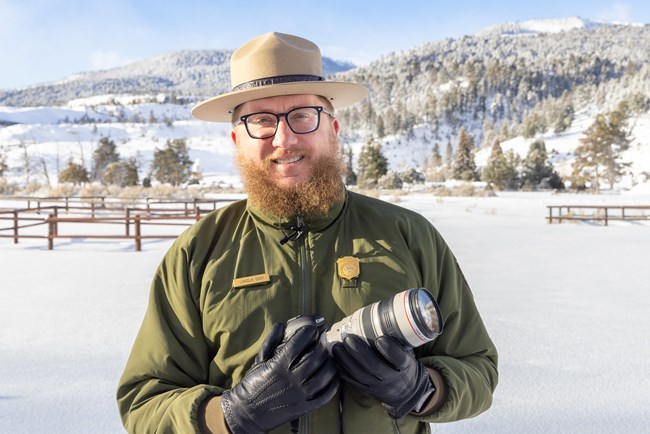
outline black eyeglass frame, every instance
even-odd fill
[[[276,133],[279,126],[280,118],[284,116],[287,125],[294,134],[308,134],[318,130],[321,118],[320,116],[321,112],[334,117],[334,114],[321,106],[300,106],[302,107],[297,107],[285,113],[275,113],[263,111],[251,113],[241,116],[237,122],[232,125],[236,126],[243,123],[249,136],[254,139],[267,139],[275,136]],[[295,131],[291,125],[288,116],[292,112],[303,109],[311,109],[309,108],[317,110],[317,122],[315,128],[309,131],[301,132]],[[257,137],[253,135],[249,129],[247,120],[251,115],[266,114],[276,117],[276,125],[273,134]]]

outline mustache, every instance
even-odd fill
[[[298,156],[308,157],[310,153],[308,151],[300,149],[294,149],[286,151],[282,150],[274,152],[273,154],[267,156],[264,160],[268,160],[268,161],[280,159],[285,159],[293,157]]]

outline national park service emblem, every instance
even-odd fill
[[[339,276],[347,280],[351,280],[357,278],[360,273],[360,266],[359,259],[351,256],[341,257],[342,258],[337,259],[337,271]]]

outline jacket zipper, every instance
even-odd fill
[[[308,233],[298,239],[298,248],[299,264],[301,280],[301,314],[306,315],[311,314],[311,296],[310,291],[311,287],[310,282],[310,269],[307,256],[306,241]],[[297,227],[304,227],[304,221],[302,217],[298,215],[297,220]]]
[[[311,287],[310,282],[310,268],[308,262],[306,244],[307,233],[298,239],[298,257],[300,273],[301,301],[301,314],[306,315],[311,313],[311,296],[310,291]],[[299,429],[299,434],[309,434],[308,424],[309,415],[306,415],[300,418]],[[301,216],[297,216],[297,227],[304,227],[304,221]]]

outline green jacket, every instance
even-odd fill
[[[475,305],[472,294],[450,249],[435,228],[421,215],[388,203],[347,191],[345,201],[335,206],[325,220],[308,223],[310,229],[304,237],[281,244],[291,222],[281,223],[250,208],[244,200],[210,213],[182,234],[168,251],[154,276],[147,310],[117,391],[117,400],[123,423],[129,432],[187,433],[198,432],[197,409],[202,401],[238,383],[251,365],[271,325],[302,313],[320,313],[331,324],[362,307],[410,288],[426,287],[438,301],[444,318],[444,332],[436,340],[414,350],[425,365],[441,373],[449,388],[448,400],[436,412],[425,417],[409,415],[395,422],[391,419],[377,400],[344,384],[337,397],[328,404],[301,419],[301,432],[318,433],[429,433],[429,423],[453,421],[474,416],[489,408],[497,381],[497,353]],[[346,279],[338,275],[336,263],[338,257],[358,257],[361,272],[357,278]],[[288,425],[272,432],[289,433]]]

